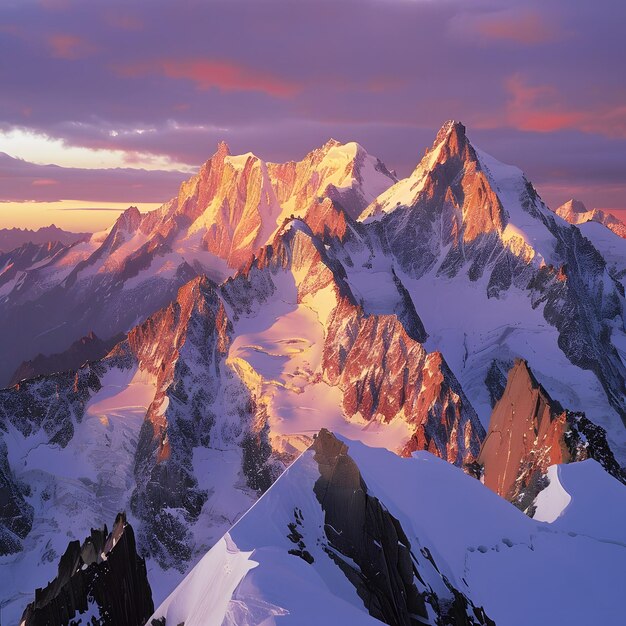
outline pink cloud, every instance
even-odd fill
[[[550,42],[562,36],[561,30],[546,16],[532,9],[514,8],[482,13],[463,13],[456,16],[453,20],[451,26],[453,32],[462,36],[489,42],[498,41],[510,42],[522,45],[535,45]]]
[[[571,105],[569,100],[563,98],[556,88],[550,85],[531,85],[521,75],[516,74],[505,80],[505,89],[509,97],[505,108],[504,123],[520,130],[540,132],[550,132],[567,129],[579,130],[584,132],[595,133],[610,137],[626,137],[626,106],[605,105],[596,109],[591,107],[583,108]],[[498,126],[497,122],[492,126]]]
[[[201,90],[216,88],[226,92],[239,91],[253,91],[265,93],[275,97],[288,98],[300,91],[302,87],[295,83],[265,72],[258,71],[230,61],[222,61],[206,59],[189,59],[185,60],[164,60],[116,67],[117,74],[128,77],[136,77],[151,73],[159,73],[169,78],[190,80]]]
[[[68,34],[57,33],[53,34],[48,37],[48,43],[51,49],[53,57],[71,60],[83,58],[93,52],[95,48],[90,42],[79,36]]]
[[[476,24],[478,32],[489,39],[498,40],[507,40],[522,44],[531,45],[551,41],[558,35],[557,31],[547,23],[543,17],[534,11],[526,11],[517,15],[511,13],[501,12],[486,16]]]
[[[121,14],[116,12],[112,12],[106,15],[106,21],[113,27],[121,30],[130,31],[138,31],[142,30],[144,25],[142,20],[136,16],[128,14]]]
[[[276,97],[289,97],[295,94],[300,88],[295,84],[267,73],[258,72],[230,62],[196,59],[198,60],[174,61],[165,61],[162,65],[163,74],[171,78],[179,78],[191,80],[201,89],[208,89],[214,86],[223,91],[256,91],[263,92]]]

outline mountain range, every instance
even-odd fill
[[[10,228],[0,229],[0,253],[7,252],[28,244],[38,245],[51,243],[72,244],[89,238],[91,233],[77,233],[66,231],[53,225],[42,227],[36,230],[16,228]]]
[[[144,623],[148,607],[158,606],[150,624],[371,623],[406,624],[550,624],[567,606],[567,623],[618,623],[624,616],[617,600],[624,539],[616,512],[625,510],[626,340],[624,325],[625,242],[615,222],[596,216],[585,222],[575,202],[551,212],[521,170],[501,163],[472,144],[462,123],[447,121],[412,173],[402,180],[357,144],[331,140],[296,163],[266,163],[251,153],[234,157],[224,143],[170,201],[149,214],[130,207],[110,229],[79,242],[24,246],[0,256],[0,338],[4,349],[0,380],[13,384],[0,392],[0,559],[3,575],[0,609],[10,622],[32,624],[53,614],[112,623],[111,602],[121,604],[130,623]],[[105,525],[117,519],[112,535],[129,537],[121,572],[134,582],[132,594],[109,589],[105,557],[83,556],[85,536],[104,546],[109,540]],[[592,565],[581,576],[580,560]]]

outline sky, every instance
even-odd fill
[[[212,155],[219,140],[226,140],[235,154],[251,151],[269,161],[296,160],[331,137],[344,141],[357,141],[401,175],[410,173],[446,119],[462,120],[473,143],[497,158],[522,167],[548,205],[554,208],[571,197],[626,218],[626,37],[626,2],[611,0],[595,3],[576,0],[143,0],[0,0],[0,226],[36,227],[53,223],[73,231],[95,230],[110,225],[118,211],[132,203],[147,211],[175,195],[179,184]]]

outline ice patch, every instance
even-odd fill
[[[551,523],[561,516],[571,501],[571,497],[563,487],[559,479],[559,465],[554,465],[549,467],[547,473],[549,485],[539,493],[535,501],[536,509],[533,519],[540,521]]]

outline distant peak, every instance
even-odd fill
[[[556,208],[554,212],[569,223],[577,225],[583,224],[587,222],[594,222],[599,223],[611,230],[620,237],[626,239],[626,226],[621,220],[611,213],[601,209],[588,209],[582,202],[575,199],[571,199],[560,206]]]
[[[589,211],[583,202],[573,198],[563,204],[562,207],[568,208],[570,210],[576,213],[585,213]]]

